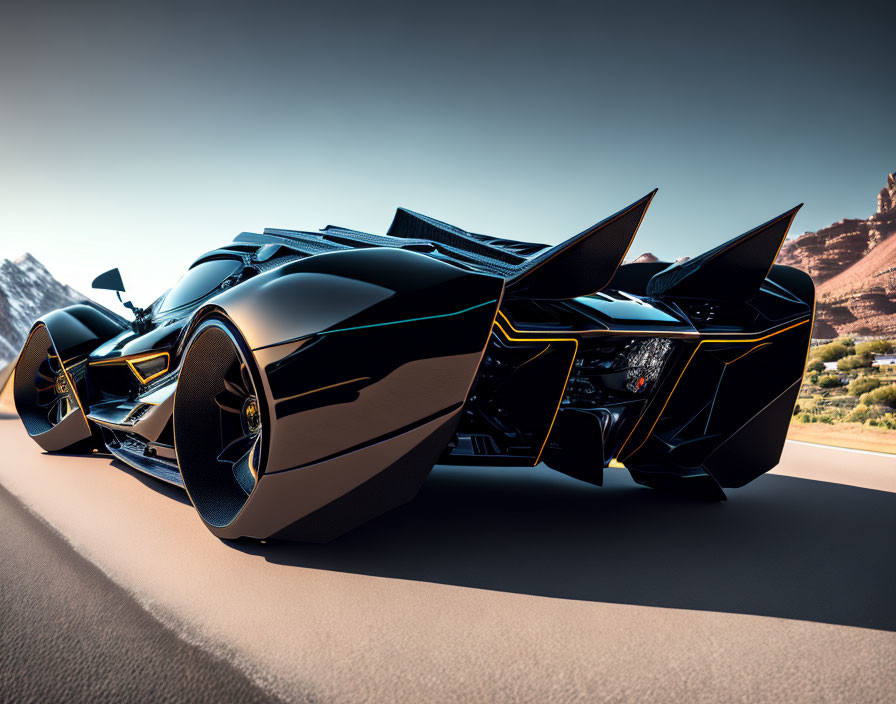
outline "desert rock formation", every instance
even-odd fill
[[[896,333],[896,173],[888,175],[886,186],[879,192],[877,212],[867,219],[846,219],[815,232],[809,232],[784,244],[778,258],[778,263],[794,266],[810,274],[817,286],[816,321],[812,337],[829,338],[848,334],[864,336],[889,335]]]

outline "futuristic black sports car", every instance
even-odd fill
[[[216,536],[327,540],[413,497],[435,464],[546,466],[593,484],[601,484],[604,468],[616,458],[641,485],[724,500],[723,488],[742,486],[777,465],[802,378],[814,313],[814,286],[805,272],[773,263],[798,207],[698,257],[674,263],[621,263],[656,191],[555,247],[474,234],[401,208],[385,236],[328,226],[317,232],[274,229],[238,235],[232,243],[199,257],[177,285],[144,310],[133,307],[133,322],[86,303],[55,311],[35,322],[15,368],[14,399],[28,433],[45,451],[106,451],[136,469],[185,488],[203,521]],[[97,277],[94,287],[124,291],[118,269]]]

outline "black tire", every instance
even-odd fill
[[[174,402],[173,417],[176,452],[185,487],[202,520],[214,533],[232,523],[248,501],[264,468],[265,430],[268,426],[265,399],[257,390],[261,388],[251,355],[241,334],[229,321],[213,318],[202,322],[193,334],[184,353]]]
[[[89,452],[95,448],[90,426],[82,409],[71,375],[64,367],[58,356],[49,333],[45,325],[39,324],[32,331],[18,359],[14,373],[14,399],[17,411],[29,435],[47,452]]]

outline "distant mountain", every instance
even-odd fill
[[[657,263],[661,261],[657,256],[650,252],[646,252],[641,254],[635,258],[630,260],[626,260],[624,263],[628,264],[633,263]],[[679,263],[688,260],[690,256],[681,256],[674,260],[674,263]]]
[[[794,266],[810,274],[815,282],[817,290],[816,320],[813,332],[814,338],[832,338],[842,335],[883,336],[896,334],[896,174],[889,174],[885,187],[879,192],[877,212],[867,219],[846,219],[815,232],[809,232],[785,243],[779,254],[778,263]]]
[[[652,253],[648,252],[640,255],[630,262],[632,263],[655,263],[661,260]]]
[[[85,296],[58,281],[37,259],[27,253],[14,260],[4,260],[0,267],[0,365],[12,360],[18,353],[32,324],[37,317],[52,310],[86,300]]]

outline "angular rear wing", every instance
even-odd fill
[[[646,211],[657,191],[656,188],[642,198],[581,233],[527,260],[507,282],[506,297],[542,299],[568,299],[593,293],[600,290],[609,284],[629,249]]]

